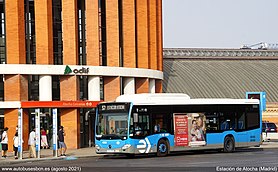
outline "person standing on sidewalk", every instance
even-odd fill
[[[42,128],[41,133],[41,147],[44,149],[48,149],[49,145],[48,147],[47,137],[47,134],[45,130],[43,129],[45,128]]]
[[[14,153],[15,159],[18,159],[17,152],[18,154],[18,147],[19,143],[18,132],[16,132],[14,137],[13,140],[14,141],[13,146]]]
[[[3,132],[2,135],[2,139],[1,143],[2,147],[2,158],[6,158],[7,157],[8,143],[8,137],[7,133],[8,129],[9,128],[5,127]]]
[[[32,157],[36,158],[36,153],[35,149],[36,139],[35,129],[34,129],[30,132],[28,141],[29,149],[29,158],[33,158]]]
[[[2,143],[1,145],[2,137],[2,129],[0,129],[0,150],[2,153]]]
[[[65,154],[67,149],[64,139],[65,134],[66,135],[64,131],[63,126],[61,126],[59,127],[58,136],[59,146],[60,156],[66,156],[66,154]]]

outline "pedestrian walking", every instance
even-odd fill
[[[64,129],[64,127],[62,126],[59,127],[58,136],[59,146],[60,156],[66,156],[66,153],[65,155],[67,148],[67,147],[64,140],[64,136],[66,135]]]
[[[8,134],[7,133],[8,129],[9,128],[5,127],[3,132],[2,135],[2,139],[1,143],[2,147],[2,158],[6,158],[7,157],[8,143]]]
[[[29,158],[33,158],[32,157],[36,158],[36,153],[35,149],[36,139],[35,129],[32,129],[32,130],[29,135],[28,143],[29,147]]]

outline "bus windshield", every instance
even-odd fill
[[[124,105],[118,105],[113,104],[115,105],[101,105],[97,118],[96,129],[96,139],[100,140],[101,139],[110,139],[108,140],[117,139],[127,139],[128,123],[128,106]]]

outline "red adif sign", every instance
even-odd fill
[[[179,114],[181,115],[175,115],[174,121],[175,123],[175,146],[188,146],[188,119],[187,115],[183,114]]]
[[[26,102],[21,102],[21,107],[24,108],[41,108],[45,107],[52,108],[91,108],[96,107],[99,102],[100,104],[100,101],[30,101]]]

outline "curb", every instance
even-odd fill
[[[1,159],[0,161],[0,165],[7,165],[14,164],[18,164],[26,162],[26,163],[29,162],[47,161],[52,160],[74,160],[80,158],[92,157],[99,156],[104,156],[102,155],[86,155],[80,156],[70,155],[72,156],[62,157],[57,157],[41,158],[35,158],[21,159],[13,160],[15,159],[10,160],[9,158],[9,160]]]

